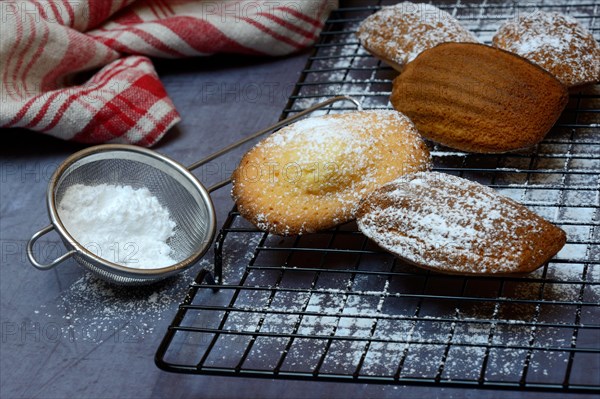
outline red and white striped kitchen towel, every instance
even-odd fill
[[[268,0],[248,1],[218,0],[92,0],[0,1],[0,96],[0,127],[23,127],[64,139],[90,143],[113,142],[150,146],[157,142],[180,118],[159,80],[151,62],[146,56],[171,58],[208,55],[221,52],[262,55],[285,55],[304,48],[315,41],[330,11],[337,6],[337,0]],[[97,71],[82,83],[82,71]]]

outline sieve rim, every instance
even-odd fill
[[[107,272],[116,274],[122,277],[149,279],[165,278],[178,273],[190,267],[198,261],[208,250],[216,233],[216,216],[213,203],[208,191],[200,181],[184,166],[171,158],[149,149],[127,144],[101,144],[81,150],[67,157],[56,169],[50,179],[47,190],[46,201],[48,213],[52,224],[61,238],[65,241],[78,253],[74,256],[79,255],[90,259]],[[186,258],[172,265],[166,267],[145,269],[130,267],[115,263],[98,256],[81,245],[68,231],[62,222],[58,213],[55,192],[56,187],[63,174],[75,163],[84,158],[92,155],[107,152],[134,152],[163,162],[188,180],[199,193],[207,209],[207,233],[199,249]]]

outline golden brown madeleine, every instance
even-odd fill
[[[594,38],[591,32],[586,29],[574,18],[555,12],[547,12],[537,11],[529,15],[523,16],[515,20],[508,21],[499,27],[493,38],[492,44],[497,47],[514,53],[524,57],[545,69],[567,86],[571,87],[600,82],[600,45]]]
[[[427,148],[411,121],[400,113],[392,110],[387,111],[361,111],[310,118],[302,120],[282,129],[263,140],[245,154],[232,177],[233,182],[232,196],[241,214],[260,229],[281,235],[292,235],[319,231],[354,219],[354,213],[360,200],[377,187],[406,173],[430,169],[430,157]]]
[[[450,147],[465,151],[484,153],[500,153],[532,146],[540,141],[557,120],[568,101],[568,90],[548,72],[519,56],[486,45],[467,43],[444,43],[422,53],[394,80],[391,101],[394,107],[412,120],[424,137]]]
[[[566,243],[566,233],[520,204],[499,194],[493,189],[459,177],[435,172],[420,173],[406,175],[375,190],[361,204],[357,212],[357,222],[361,231],[385,249],[414,265],[444,273],[461,274],[503,274],[531,272],[549,261]]]
[[[365,49],[397,70],[402,71],[404,65],[412,60],[423,51],[444,42],[478,42],[474,35],[449,14],[430,4],[403,2],[395,5],[383,7],[379,11],[368,17],[360,24],[357,33],[358,38]]]

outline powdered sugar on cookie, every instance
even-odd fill
[[[384,248],[413,264],[449,273],[474,274],[529,272],[540,266],[554,255],[564,244],[564,232],[519,204],[500,195],[490,188],[455,176],[439,173],[416,173],[404,176],[372,193],[358,210],[358,225],[361,231]]]
[[[413,60],[423,51],[444,42],[477,42],[476,37],[449,14],[429,4],[417,4],[409,2],[404,2],[392,6],[384,7],[379,11],[365,19],[359,28],[357,34],[361,43],[367,50],[390,64],[396,69],[401,70],[403,65]]]
[[[275,133],[261,142],[245,155],[233,176],[232,194],[241,213],[261,229],[284,235],[318,231],[353,219],[358,202],[375,188],[406,173],[429,169],[430,159],[429,154],[415,127],[404,115],[395,111],[381,110],[329,115],[302,120]]]
[[[535,13],[522,17],[515,21],[508,21],[499,28],[493,38],[493,45],[524,57],[537,64],[551,73],[564,84],[570,87],[600,81],[600,46],[591,33],[587,30],[574,18],[555,12],[548,12],[536,11]]]

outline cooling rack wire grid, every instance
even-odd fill
[[[222,284],[216,284],[207,270],[201,271],[175,317],[157,353],[156,363],[165,370],[186,373],[402,384],[597,393],[600,388],[600,108],[600,84],[572,94],[568,106],[545,140],[531,150],[499,155],[469,154],[430,144],[435,169],[483,183],[520,202],[567,231],[567,246],[549,263],[531,275],[500,278],[439,275],[410,267],[380,249],[358,232],[352,223],[318,234],[284,238],[258,231],[232,209],[216,240],[215,270],[224,270]],[[346,1],[331,15],[282,114],[282,118],[336,95],[347,94],[358,98],[366,109],[388,109],[392,81],[396,72],[367,53],[354,37],[358,23],[380,8],[383,2]],[[600,3],[587,1],[501,2],[438,4],[488,44],[501,21],[538,10],[561,12],[576,18],[600,39]],[[340,112],[351,108],[342,102],[323,112]]]

